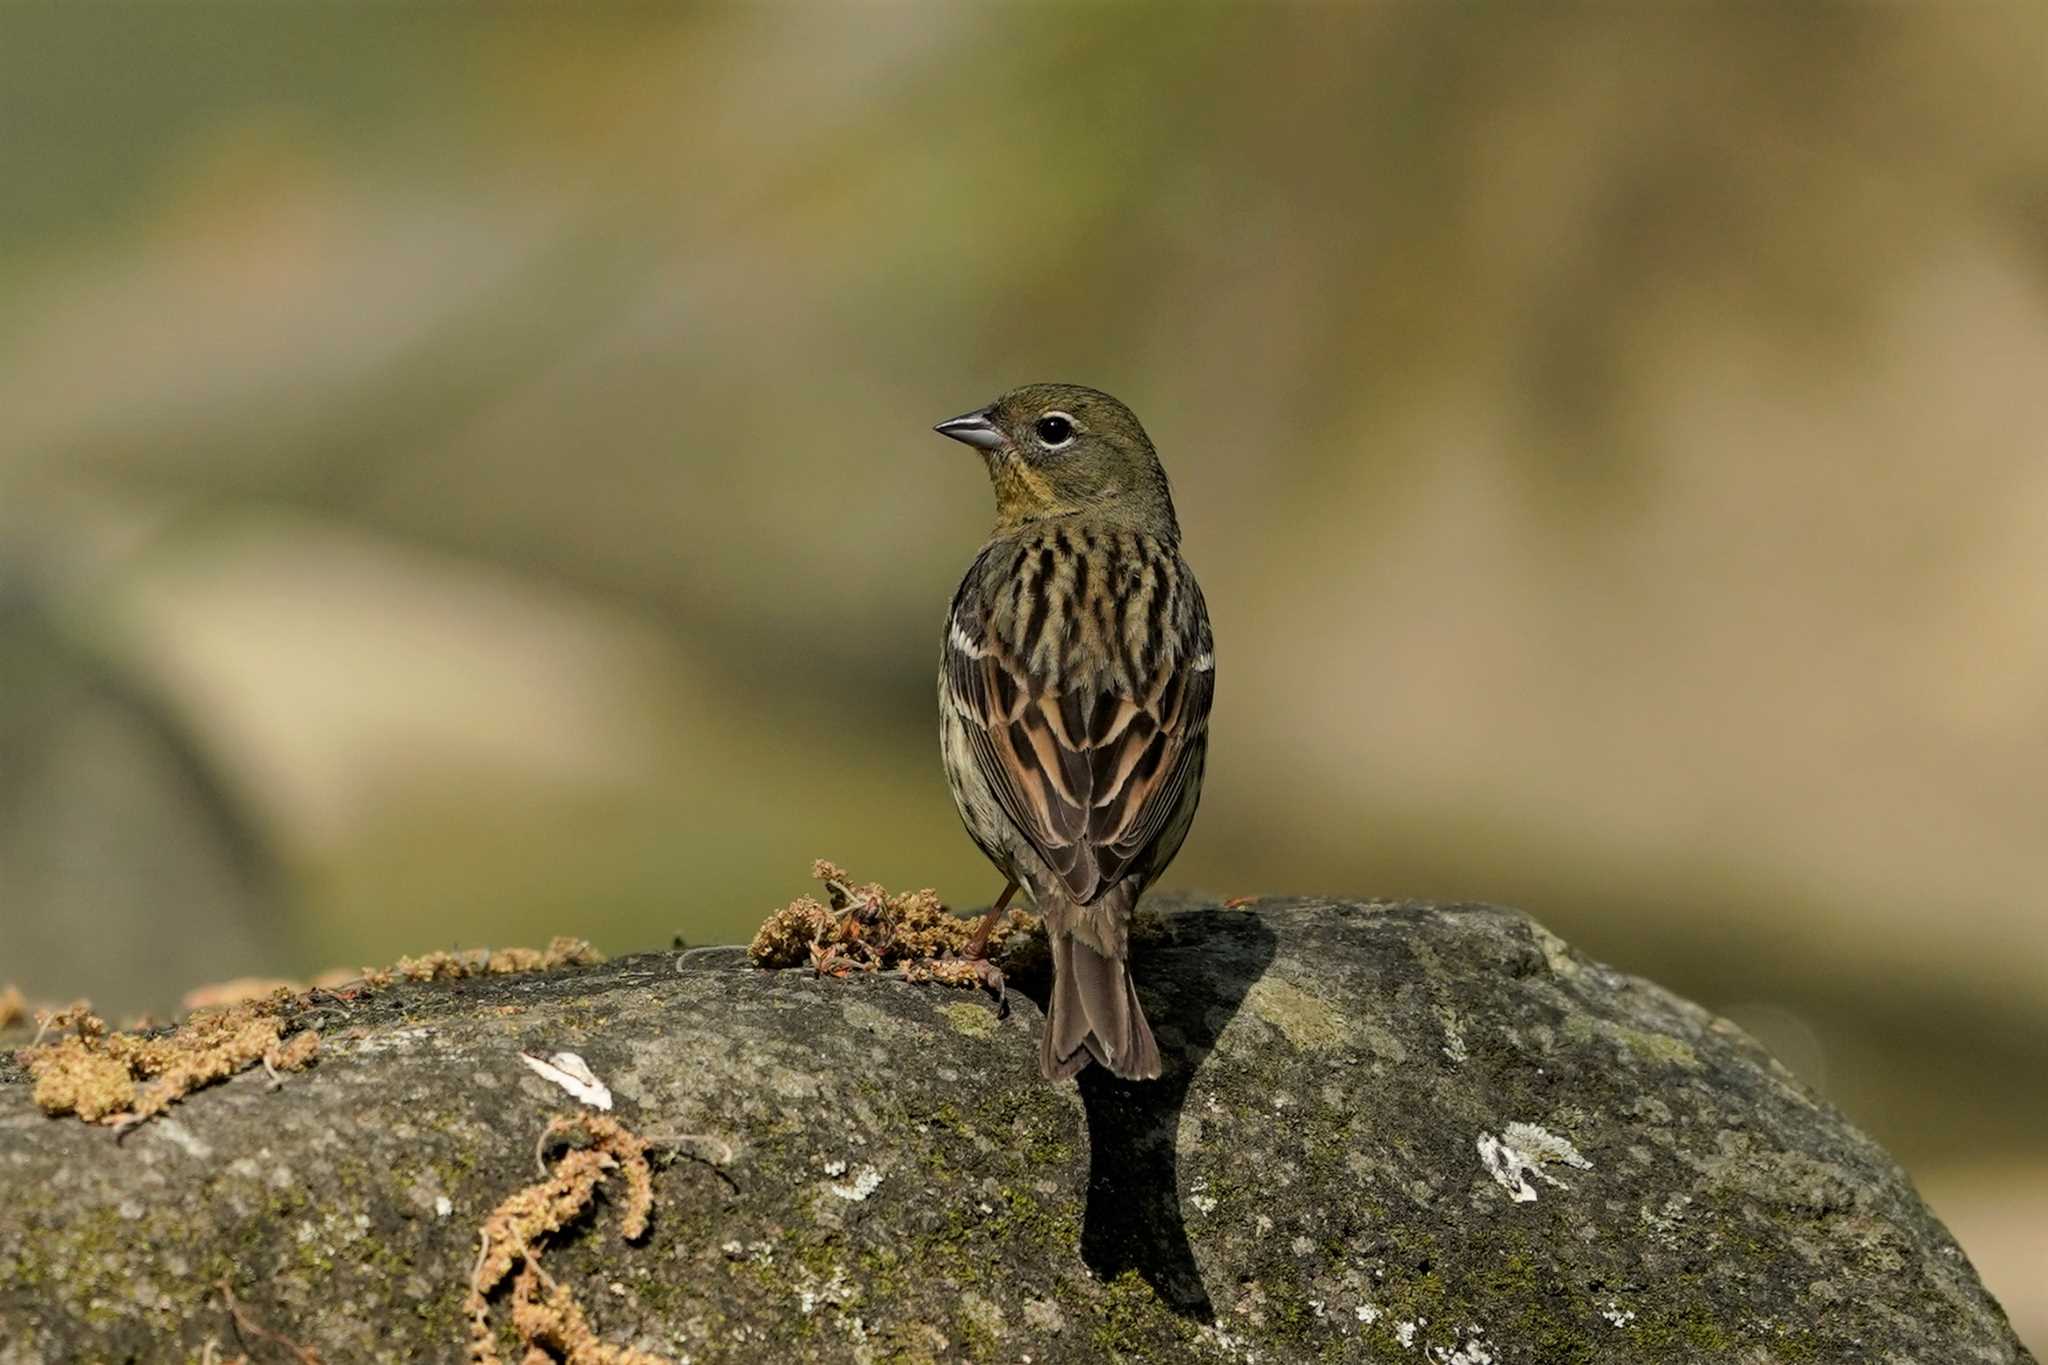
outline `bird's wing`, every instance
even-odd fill
[[[1132,872],[1150,873],[1153,853],[1199,785],[1213,685],[1213,649],[1206,611],[1192,577],[1171,552],[1147,544],[1144,564],[1135,573],[1113,562],[1094,561],[1094,574],[1061,571],[1058,559],[1028,552],[1016,555],[1013,572],[995,579],[972,570],[955,601],[945,649],[947,682],[968,734],[973,756],[1007,816],[1078,904],[1089,904]]]

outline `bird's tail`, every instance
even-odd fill
[[[1047,924],[1054,971],[1041,1048],[1041,1071],[1048,1080],[1075,1075],[1092,1060],[1126,1079],[1155,1079],[1163,1071],[1160,1055],[1128,969],[1127,908],[1120,913],[1107,907],[1065,907],[1065,913],[1049,914]],[[1107,934],[1090,933],[1098,922],[1114,918]]]

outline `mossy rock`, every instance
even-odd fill
[[[576,1051],[611,1088],[623,1121],[678,1153],[656,1173],[654,1226],[638,1244],[620,1241],[611,1209],[573,1225],[546,1258],[607,1341],[693,1362],[849,1360],[1560,1362],[2028,1362],[1960,1251],[1889,1157],[1733,1027],[1656,987],[1584,959],[1521,915],[1495,908],[1291,900],[1238,909],[1172,903],[1139,948],[1138,975],[1170,1072],[1161,1082],[1046,1084],[1036,1076],[1037,1008],[1023,997],[999,1020],[984,996],[873,977],[754,970],[736,949],[642,956],[580,970],[393,988],[312,1008],[325,1041],[318,1067],[272,1091],[260,1072],[201,1093],[126,1136],[38,1113],[18,1067],[0,1064],[0,1363],[194,1360],[241,1351],[218,1285],[227,1281],[246,1315],[335,1361],[465,1360],[462,1302],[485,1214],[535,1175],[535,1139],[573,1100],[523,1065],[519,1052]]]

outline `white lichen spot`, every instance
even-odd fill
[[[830,1187],[833,1194],[842,1199],[852,1202],[864,1202],[882,1183],[883,1176],[873,1166],[863,1167],[852,1182],[844,1184],[835,1184]]]
[[[1686,1211],[1692,1200],[1692,1196],[1684,1194],[1674,1194],[1667,1197],[1661,1208],[1655,1211],[1645,1208],[1640,1211],[1643,1222],[1655,1232],[1666,1235],[1672,1234],[1685,1221]]]
[[[1611,1303],[1608,1307],[1601,1311],[1601,1316],[1612,1325],[1618,1328],[1626,1327],[1635,1321],[1637,1315],[1634,1311],[1620,1308],[1618,1304]]]
[[[1315,1251],[1315,1245],[1312,1240],[1305,1235],[1298,1235],[1292,1240],[1290,1248],[1297,1257],[1307,1257]]]
[[[1413,1349],[1416,1335],[1420,1327],[1426,1324],[1426,1318],[1419,1318],[1412,1321],[1404,1321],[1397,1324],[1394,1329],[1396,1338],[1400,1346],[1405,1349]]]
[[[1026,1325],[1034,1330],[1043,1332],[1049,1335],[1057,1335],[1063,1332],[1066,1324],[1063,1312],[1056,1301],[1048,1299],[1025,1299],[1023,1313]]]
[[[735,1239],[724,1242],[721,1246],[721,1250],[728,1259],[739,1260],[745,1255],[745,1248],[741,1242]]]
[[[1477,1138],[1476,1147],[1482,1163],[1495,1180],[1517,1202],[1531,1202],[1537,1199],[1537,1188],[1528,1180],[1530,1175],[1559,1189],[1570,1188],[1543,1168],[1547,1165],[1561,1163],[1578,1169],[1591,1169],[1591,1164],[1569,1141],[1535,1125],[1516,1122],[1508,1124],[1501,1137],[1483,1131]]]
[[[1480,1337],[1474,1335],[1472,1339],[1459,1345],[1454,1349],[1438,1348],[1432,1353],[1441,1365],[1495,1365],[1496,1359],[1489,1345]]]
[[[1316,1319],[1321,1320],[1326,1316],[1326,1308],[1325,1301],[1319,1298],[1311,1298],[1308,1302],[1313,1314]]]
[[[1227,1359],[1244,1361],[1248,1365],[1255,1365],[1259,1357],[1249,1349],[1249,1343],[1246,1338],[1233,1335],[1223,1329],[1212,1324],[1203,1324],[1198,1335],[1221,1350]]]
[[[373,1055],[389,1051],[411,1051],[413,1044],[431,1038],[431,1030],[423,1027],[400,1028],[386,1034],[345,1041],[338,1041],[334,1048],[337,1053],[345,1052],[355,1056]]]
[[[804,1316],[812,1315],[820,1303],[844,1307],[856,1300],[859,1296],[852,1291],[846,1279],[844,1266],[835,1266],[831,1277],[821,1285],[812,1282],[799,1287],[798,1306]]]
[[[1359,1303],[1355,1310],[1356,1320],[1362,1324],[1369,1325],[1377,1321],[1382,1315],[1382,1310],[1377,1306],[1369,1302]]]
[[[1441,1049],[1444,1056],[1454,1064],[1462,1063],[1468,1059],[1468,1048],[1463,1034],[1461,1021],[1454,1010],[1440,1005],[1434,1010],[1446,1037]]]
[[[824,1172],[828,1177],[836,1178],[844,1174],[847,1169],[847,1161],[834,1159],[825,1163]]]
[[[151,1127],[154,1135],[177,1146],[189,1156],[199,1160],[206,1160],[212,1157],[213,1149],[176,1118],[161,1118]]]
[[[1206,1215],[1214,1212],[1218,1203],[1215,1197],[1205,1194],[1192,1194],[1189,1202],[1201,1213]]]
[[[437,1217],[446,1218],[452,1215],[453,1209],[452,1199],[445,1195],[435,1197],[434,1204],[434,1210]]]

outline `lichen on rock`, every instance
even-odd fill
[[[49,1115],[76,1114],[81,1120],[124,1128],[156,1116],[196,1090],[264,1062],[274,1072],[304,1069],[317,1058],[318,1033],[300,1029],[286,1042],[285,994],[270,999],[193,1013],[176,1028],[160,1032],[109,1032],[104,1022],[81,1003],[40,1017],[39,1036],[56,1029],[61,1036],[20,1050],[16,1057],[34,1080],[33,1099]]]
[[[193,1359],[232,1330],[216,1286],[231,1272],[246,1311],[332,1362],[468,1360],[479,1266],[477,1231],[534,1175],[534,1143],[564,1096],[519,1059],[573,1050],[612,1091],[618,1122],[646,1139],[696,1132],[640,1199],[590,1128],[538,1180],[587,1163],[588,1190],[523,1225],[544,1243],[544,1275],[507,1264],[486,1295],[495,1350],[576,1359],[572,1342],[676,1362],[1175,1361],[1830,1365],[1853,1360],[2031,1362],[1959,1249],[1888,1156],[1735,1029],[1671,994],[1582,957],[1516,913],[1485,907],[1265,899],[1248,909],[1165,904],[1134,953],[1134,970],[1168,1066],[1161,1081],[1046,1084],[1036,1074],[1038,1011],[1023,997],[1007,1015],[876,971],[833,982],[804,971],[757,971],[743,948],[640,955],[571,971],[402,983],[320,1003],[321,1065],[280,1092],[239,1084],[208,1089],[117,1147],[85,1124],[47,1122],[27,1102],[34,1078],[0,1060],[0,1365],[107,1359]],[[629,1244],[610,1230],[644,1202],[645,1233]]]

